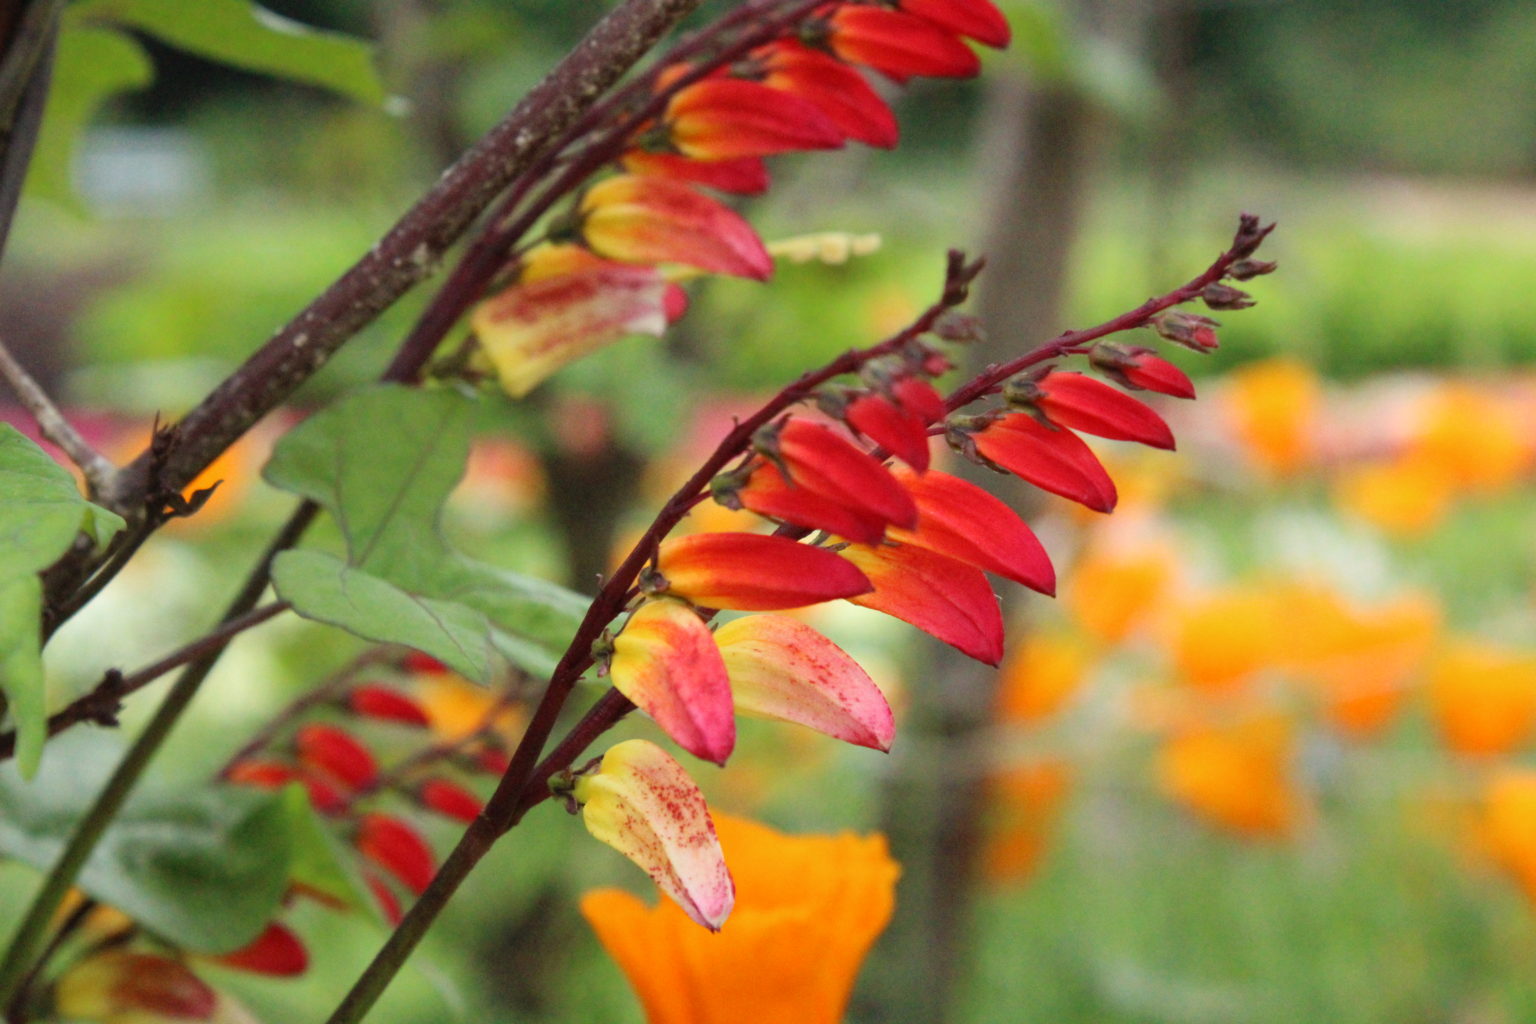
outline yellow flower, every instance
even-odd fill
[[[883,835],[789,836],[753,822],[717,815],[714,821],[737,887],[735,911],[717,934],[701,928],[670,900],[651,907],[627,892],[609,889],[586,894],[581,910],[636,989],[650,1024],[831,1024],[840,1021],[860,963],[892,914],[898,866],[889,856]]]

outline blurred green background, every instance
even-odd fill
[[[707,281],[669,339],[624,344],[561,376],[525,407],[488,410],[488,429],[541,455],[550,487],[575,489],[571,507],[458,508],[449,530],[470,551],[582,584],[628,516],[700,396],[769,390],[842,349],[877,339],[931,299],[950,245],[993,259],[978,305],[999,350],[1024,348],[1068,328],[1101,321],[1194,275],[1227,241],[1240,209],[1280,222],[1264,254],[1283,269],[1253,285],[1259,308],[1231,317],[1213,358],[1174,358],[1203,378],[1276,354],[1302,359],[1328,380],[1353,387],[1414,371],[1498,375],[1536,357],[1536,8],[1526,0],[1364,0],[1351,4],[1290,0],[1015,0],[1013,49],[989,56],[979,82],[922,81],[896,96],[903,146],[777,160],[772,191],[746,208],[766,239],[817,231],[879,232],[884,248],[843,266],[784,266],[770,285]],[[70,405],[140,417],[181,413],[371,244],[462,148],[504,113],[599,13],[599,5],[550,0],[268,0],[284,16],[374,39],[392,103],[372,106],[208,63],[148,39],[155,83],[110,102],[78,142],[72,202],[26,201],[0,279],[7,338]],[[913,859],[897,924],[877,951],[849,1019],[870,1022],[1524,1021],[1536,1014],[1536,918],[1511,886],[1464,868],[1452,848],[1401,826],[1400,777],[1384,766],[1360,786],[1333,779],[1311,834],[1268,846],[1212,832],[1166,806],[1118,749],[1086,781],[1028,887],[932,889],[933,874]],[[482,866],[378,1015],[378,1020],[639,1021],[632,997],[573,909],[574,896],[593,883],[634,884],[633,872],[548,805]],[[922,766],[818,745],[808,763],[771,728],[748,728],[741,755],[754,784],[699,770],[712,799],[795,830],[886,827],[906,814],[918,825],[896,844],[933,842],[956,801],[909,783]],[[1504,622],[1504,633],[1532,641],[1530,535],[1536,495],[1527,488],[1465,511],[1428,539],[1356,544],[1397,578],[1438,588],[1452,623]],[[284,504],[253,481],[242,510],[203,533],[170,536],[144,556],[166,574],[153,618],[119,601],[77,627],[102,639],[89,656],[56,655],[61,688],[87,685],[103,664],[152,658],[217,601]],[[210,727],[235,741],[348,653],[316,628],[293,624],[269,648],[234,652],[163,770],[193,780],[228,753],[207,744]],[[298,983],[227,980],[266,1020],[312,1020],[335,1000],[380,936],[364,924],[309,908],[299,920],[317,965]],[[1259,562],[1276,518],[1331,514],[1320,488],[1206,489],[1174,512],[1232,571]],[[379,372],[422,298],[417,294],[365,331],[299,398],[309,407]],[[594,401],[610,412],[605,458],[571,464],[547,412]],[[948,713],[913,696],[911,744],[922,751]],[[1384,743],[1381,761],[1418,763],[1425,742],[1410,727]],[[913,637],[858,624],[848,645],[874,653]],[[618,507],[587,531],[570,512],[606,489]],[[16,905],[32,875],[0,868],[0,910]]]

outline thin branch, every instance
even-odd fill
[[[32,0],[23,12],[0,64],[0,253],[4,250],[36,140],[51,81],[59,17],[64,0]]]
[[[528,170],[550,144],[622,77],[668,29],[703,2],[699,0],[626,0],[597,23],[587,36],[497,125],[443,175],[435,186],[363,257],[252,356],[181,421],[179,443],[157,467],[149,449],[117,473],[104,498],[113,508],[140,508],[152,489],[179,491],[252,426],[325,365],[336,350],[435,269],[443,255],[506,186]],[[75,552],[45,574],[46,605],[55,607],[102,563],[88,552]],[[130,525],[131,532],[151,532],[155,525],[142,522]]]
[[[34,419],[42,436],[55,445],[78,467],[86,481],[91,495],[95,496],[110,479],[116,468],[112,463],[89,445],[74,428],[43,389],[12,354],[4,340],[0,337],[0,375]]]

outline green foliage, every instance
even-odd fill
[[[169,45],[210,60],[323,88],[368,104],[380,105],[388,98],[372,62],[372,47],[366,42],[336,33],[320,31],[277,15],[247,0],[199,0],[194,5],[178,0],[78,0],[65,9],[45,117],[26,182],[28,193],[72,207],[79,206],[70,184],[72,156],[79,137],[104,104],[117,94],[146,87],[153,79],[153,66],[142,46],[122,28],[145,33]]]
[[[140,44],[116,30],[81,25],[63,33],[58,42],[46,115],[38,136],[25,186],[27,193],[73,207],[78,205],[70,183],[72,158],[80,134],[106,101],[120,92],[146,87],[153,78],[153,66]]]
[[[78,885],[91,896],[123,911],[148,930],[174,939],[177,945],[199,952],[224,953],[246,945],[268,921],[287,887],[292,853],[288,809],[278,796],[229,787],[188,791],[142,790],[115,820],[85,865]],[[0,770],[0,852],[43,870],[50,868],[120,757],[120,748],[98,734],[78,733],[61,736],[51,743],[36,779],[24,784],[11,764]]]
[[[0,684],[18,739],[18,759],[24,774],[30,775],[36,768],[47,733],[38,623],[41,607],[41,585],[37,575],[67,550],[82,529],[101,542],[124,525],[119,517],[84,500],[70,474],[9,424],[0,424],[0,492],[7,499],[0,506]]]
[[[149,33],[161,41],[204,58],[259,73],[313,85],[371,104],[383,103],[387,95],[373,66],[371,46],[363,41],[335,33],[321,31],[273,13],[248,0],[202,0],[190,5],[181,0],[78,0],[68,11],[73,21],[105,21]]]
[[[286,434],[264,471],[269,483],[321,503],[335,517],[349,549],[346,560],[315,551],[284,552],[273,566],[278,593],[303,616],[338,626],[370,640],[405,644],[427,652],[475,679],[488,678],[492,645],[515,663],[533,672],[548,673],[578,623],[587,601],[560,587],[466,559],[449,548],[438,530],[441,507],[462,473],[468,451],[473,401],[452,390],[423,390],[391,385],[369,388],[335,404]]]

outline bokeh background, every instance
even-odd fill
[[[1257,309],[1226,315],[1218,353],[1173,355],[1198,381],[1200,401],[1168,412],[1182,443],[1177,455],[1102,449],[1121,482],[1122,508],[1108,520],[1018,492],[1064,578],[1059,600],[1005,593],[1014,627],[1002,673],[966,665],[904,627],[846,608],[817,620],[875,673],[901,710],[898,746],[888,758],[779,727],[749,727],[729,769],[695,771],[714,805],[795,831],[884,830],[904,868],[896,918],[869,960],[848,1019],[871,1022],[1516,1022],[1536,1017],[1536,771],[1525,766],[1536,707],[1536,169],[1536,7],[1525,1],[1064,0],[1006,3],[1017,38],[976,83],[924,82],[898,97],[903,146],[779,160],[772,192],[748,209],[766,239],[815,231],[879,232],[881,249],[842,265],[784,265],[771,285],[708,281],[667,340],[629,342],[566,372],[523,404],[486,412],[486,436],[445,526],[472,553],[585,588],[733,409],[848,346],[876,340],[930,301],[950,245],[990,258],[977,306],[990,334],[977,363],[1107,318],[1194,275],[1226,244],[1240,209],[1280,222],[1265,253],[1281,270],[1254,283]],[[7,341],[121,455],[138,449],[151,416],[182,412],[366,248],[447,163],[530,87],[600,10],[564,0],[267,0],[274,12],[374,39],[395,102],[384,110],[203,62],[149,40],[156,79],[104,109],[75,153],[72,188],[24,204],[0,280]],[[548,804],[483,866],[379,1013],[379,1020],[640,1021],[632,996],[573,908],[593,884],[638,885],[635,871]],[[204,514],[167,532],[49,651],[60,699],[115,664],[138,664],[183,641],[235,585],[247,555],[286,509],[256,474],[278,425],[259,431],[213,472],[226,483]],[[232,650],[162,771],[201,779],[283,702],[357,653],[315,627],[290,622]],[[317,965],[299,982],[227,981],[267,1020],[307,1020],[332,1003],[381,938],[375,926],[315,909],[300,920]],[[379,372],[420,297],[368,328],[299,398],[308,408]],[[33,875],[0,866],[3,907],[15,906]],[[444,850],[453,826],[424,824]]]

